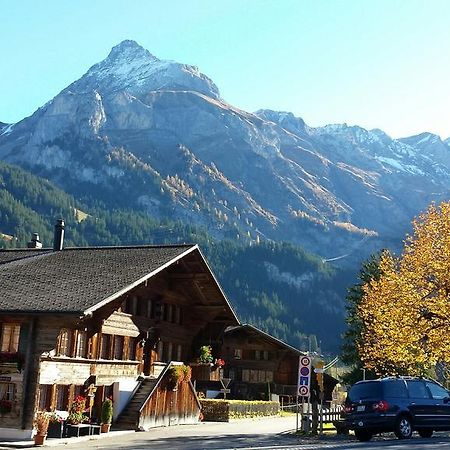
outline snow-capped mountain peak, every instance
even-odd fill
[[[66,88],[63,92],[82,93],[97,91],[102,95],[113,92],[126,91],[133,95],[138,97],[151,91],[165,90],[186,91],[196,91],[214,98],[219,98],[219,92],[215,84],[207,77],[199,71],[197,67],[168,60],[160,60],[133,40],[126,40],[113,47],[107,58],[92,66],[84,76]]]

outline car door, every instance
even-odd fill
[[[435,422],[436,424],[436,428],[448,430],[450,429],[450,395],[448,391],[443,387],[433,381],[427,380],[425,383],[431,394],[436,412]]]
[[[411,380],[406,380],[409,394],[409,404],[408,408],[413,418],[413,424],[414,428],[428,428],[433,426],[434,421],[438,408],[435,406],[429,390],[427,388],[424,381],[419,379],[413,379]]]

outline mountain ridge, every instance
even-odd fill
[[[254,240],[287,240],[329,259],[344,255],[339,261],[351,264],[381,247],[398,246],[412,218],[431,201],[448,197],[450,181],[450,148],[448,142],[430,138],[425,141],[415,138],[393,139],[381,130],[338,124],[313,128],[291,113],[266,110],[250,113],[234,107],[222,99],[215,84],[195,67],[159,59],[133,41],[124,41],[113,48],[107,58],[91,67],[86,73],[28,118],[2,129],[0,136],[0,158],[49,178],[76,197],[94,191],[112,206],[121,201],[159,218],[168,216],[206,226],[217,237],[245,237]],[[117,198],[113,190],[121,191],[123,200]]]

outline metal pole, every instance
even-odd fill
[[[298,397],[298,393],[296,396],[296,432],[298,432],[299,426],[299,408]]]

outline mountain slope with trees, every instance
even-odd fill
[[[152,218],[148,214],[122,208],[110,211],[96,198],[87,203],[81,203],[46,180],[33,175],[15,166],[0,162],[0,247],[25,247],[33,232],[38,232],[45,246],[50,247],[52,243],[55,218],[62,217],[66,220],[65,246],[126,245],[191,242],[197,243],[205,254],[220,282],[242,320],[251,323],[300,348],[316,350],[321,341],[323,349],[334,351],[338,350],[343,324],[343,303],[346,281],[351,275],[335,268],[315,256],[292,244],[264,242],[256,244],[250,240],[219,240],[212,238],[202,227],[186,225],[180,222]]]

